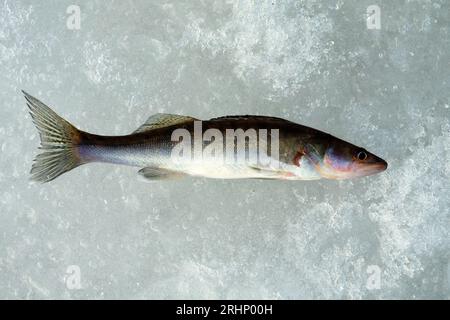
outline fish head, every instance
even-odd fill
[[[313,152],[309,153],[314,155],[310,158],[314,160],[316,169],[323,178],[341,180],[372,175],[386,170],[388,165],[386,161],[363,148],[354,145],[333,137],[334,138],[329,140],[325,147],[321,148],[312,148]]]

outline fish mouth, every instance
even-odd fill
[[[386,170],[388,166],[387,162],[383,160],[380,162],[378,162],[372,165],[373,170],[374,170],[378,172],[382,172]]]
[[[375,166],[381,171],[379,172],[384,171],[387,169],[388,165],[388,164],[384,159],[377,157],[376,156]]]
[[[376,160],[372,162],[364,164],[358,171],[361,176],[364,176],[376,174],[382,172],[386,170],[388,166],[388,163],[384,160],[380,158],[376,158]]]

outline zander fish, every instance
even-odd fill
[[[387,167],[386,161],[362,148],[320,131],[279,118],[260,116],[228,116],[202,121],[191,117],[167,114],[157,114],[150,117],[144,124],[131,134],[120,136],[102,136],[81,131],[59,116],[43,103],[23,91],[32,117],[40,135],[42,152],[36,157],[31,170],[32,179],[41,182],[47,182],[72,169],[86,163],[99,162],[136,166],[142,168],[139,172],[144,178],[151,180],[161,180],[192,176],[226,179],[257,178],[262,179],[311,180],[323,178],[332,179],[345,179],[370,175],[384,171]],[[261,161],[262,149],[268,161]],[[180,149],[181,139],[188,148]],[[223,137],[231,137],[225,146]],[[185,157],[174,157],[174,152],[178,148],[177,155]],[[214,145],[214,150],[204,153]],[[238,142],[243,133],[244,139]],[[223,153],[225,157],[219,157]]]

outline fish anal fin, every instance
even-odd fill
[[[287,179],[293,176],[291,172],[283,170],[279,170],[271,168],[260,167],[254,166],[248,166],[258,175],[253,178],[254,179]]]
[[[132,133],[139,133],[149,131],[155,129],[166,127],[179,124],[191,122],[198,120],[192,117],[188,116],[177,115],[173,114],[158,113],[149,117],[143,125],[142,125],[136,130]]]
[[[154,167],[146,167],[138,171],[139,175],[147,180],[153,181],[170,180],[180,179],[186,176],[184,173],[172,170],[162,168]]]

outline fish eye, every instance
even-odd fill
[[[367,153],[363,151],[359,151],[357,154],[357,159],[361,161],[363,161],[367,159]]]

